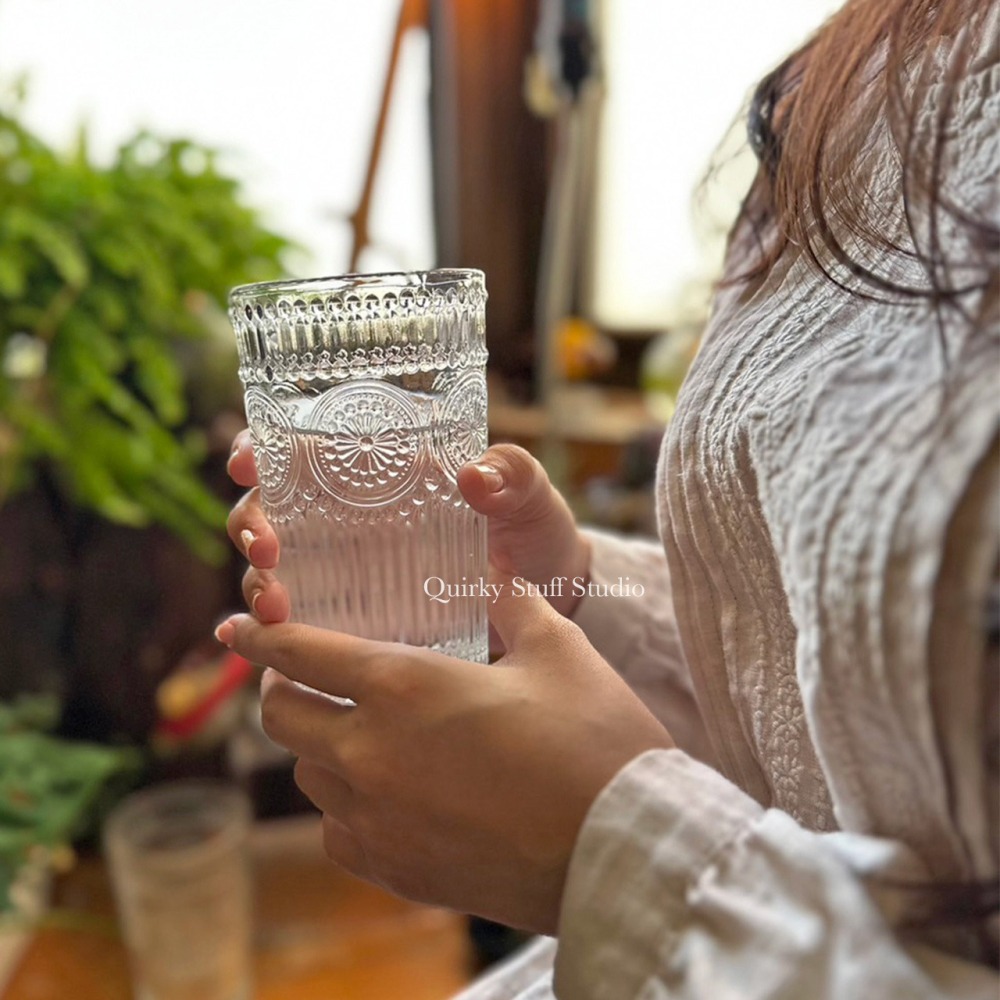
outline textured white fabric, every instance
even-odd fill
[[[898,902],[898,894],[872,884],[871,879],[906,878],[923,873],[910,851],[898,843],[836,833],[819,835],[805,830],[781,810],[764,810],[715,771],[678,751],[652,751],[637,759],[602,793],[589,818],[567,890],[556,967],[557,995],[562,998],[710,998],[714,1000],[781,997],[796,1000],[900,998],[919,1000],[952,995],[996,1000],[999,985],[993,971],[943,951],[904,945],[894,937],[885,918]]]
[[[529,942],[508,958],[490,970],[454,1000],[513,1000],[545,1000],[552,997],[552,969],[556,948],[555,939],[540,937]]]
[[[861,300],[816,275],[791,249],[751,295],[736,286],[722,293],[664,444],[657,485],[665,560],[649,546],[595,536],[594,576],[602,580],[627,575],[648,587],[644,605],[588,598],[578,618],[602,653],[679,733],[679,749],[646,753],[622,770],[595,801],[577,841],[563,902],[554,982],[560,1000],[831,998],[997,997],[1000,982],[981,961],[983,941],[969,932],[902,932],[915,898],[898,883],[997,877],[996,775],[989,772],[983,748],[995,737],[997,666],[985,667],[982,615],[1000,552],[998,425],[1000,402],[1000,329],[973,334],[946,309],[939,315],[924,301],[889,304]],[[990,55],[963,84],[947,174],[949,191],[976,217],[1000,221],[998,129],[1000,87],[993,18]],[[885,181],[884,231],[907,244],[890,138],[875,133],[866,169]],[[872,263],[897,279],[910,269],[887,258]],[[684,707],[688,721],[679,721],[671,697]],[[531,997],[548,995],[544,976]]]
[[[669,576],[662,545],[650,541],[621,538],[591,529],[586,532],[591,545],[591,582],[597,586],[597,593],[610,593],[604,589],[622,581],[643,586],[642,596],[584,596],[573,618],[604,658],[612,664],[669,731],[677,745],[702,761],[714,762],[714,754],[695,698],[675,616]]]

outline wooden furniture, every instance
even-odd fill
[[[431,108],[435,221],[438,265],[482,268],[486,273],[489,294],[487,336],[491,371],[530,384],[532,376],[533,332],[537,277],[547,185],[549,136],[547,124],[530,112],[523,95],[526,58],[531,51],[538,21],[539,0],[431,0]]]
[[[257,882],[255,957],[255,1000],[377,1000],[402,996],[410,1000],[442,1000],[455,994],[472,978],[470,945],[463,916],[401,901],[340,871],[325,859],[316,815],[260,822],[253,833],[252,852]],[[87,858],[57,883],[51,924],[37,932],[1,1000],[128,1000],[131,996],[124,947],[117,929],[106,871],[100,858]]]

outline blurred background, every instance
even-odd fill
[[[253,670],[216,649],[211,628],[239,604],[243,563],[224,540],[224,515],[238,495],[223,471],[243,410],[224,298],[234,284],[276,277],[452,266],[483,268],[487,277],[491,440],[522,443],[540,457],[584,521],[631,533],[655,534],[651,484],[659,442],[706,318],[727,232],[755,169],[740,115],[753,84],[834,10],[834,0],[602,0],[286,0],[280,7],[262,0],[0,0],[0,913],[18,908],[9,890],[27,865],[57,874],[50,912],[90,916],[19,938],[19,962],[0,953],[0,993],[12,999],[60,997],[58,971],[98,985],[74,996],[126,997],[124,961],[111,945],[95,960],[94,940],[113,941],[94,838],[101,812],[128,787],[191,773],[236,779],[250,790],[260,820],[303,812],[287,762],[254,727]],[[504,929],[465,923],[335,882],[296,832],[302,856],[298,898],[274,888],[272,932],[297,940],[295,958],[264,939],[260,996],[445,996],[512,943]]]

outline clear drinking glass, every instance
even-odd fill
[[[487,602],[474,588],[487,575],[486,521],[465,503],[455,481],[459,467],[483,453],[487,444],[487,416],[484,275],[473,269],[354,275],[240,286],[230,294],[230,316],[237,339],[247,415],[260,482],[262,505],[280,540],[279,577],[290,593],[292,619],[361,636],[429,647],[472,661],[488,662]],[[440,594],[441,582],[457,587],[455,597]]]
[[[127,948],[137,1000],[249,1000],[251,993],[252,884],[247,846],[251,814],[248,798],[237,788],[215,781],[179,781],[149,788],[126,798],[109,817],[104,830],[104,845]]]

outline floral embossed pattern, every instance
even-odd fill
[[[454,482],[458,469],[486,449],[485,281],[479,270],[444,270],[377,275],[354,275],[243,286],[230,293],[230,316],[236,336],[248,415],[258,453],[263,497],[269,516],[279,524],[313,516],[359,524],[397,518],[419,520],[430,505],[463,504]]]
[[[461,375],[453,385],[448,389],[435,430],[436,451],[442,465],[449,477],[454,478],[462,465],[480,456],[487,448],[487,387],[485,378],[480,371],[470,371]]]
[[[375,381],[358,381],[328,390],[317,405],[309,422],[310,440],[309,461],[320,487],[344,502],[361,506],[375,506],[390,503],[405,493],[419,475],[421,447],[418,412],[405,393],[388,384]]]
[[[290,419],[280,405],[272,399],[262,390],[251,388],[245,394],[245,407],[253,444],[254,454],[261,489],[268,503],[278,505],[285,501],[292,493],[296,484],[299,455],[299,442]]]

